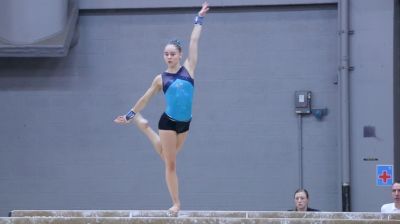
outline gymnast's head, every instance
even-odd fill
[[[164,59],[166,64],[171,67],[177,66],[180,62],[180,60],[182,57],[182,48],[181,43],[180,41],[175,39],[176,40],[172,40],[167,43],[164,49]]]

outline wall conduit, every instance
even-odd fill
[[[338,4],[339,16],[339,53],[340,57],[339,64],[339,112],[340,110],[339,118],[340,122],[339,135],[339,144],[341,155],[341,168],[342,190],[342,211],[351,211],[350,188],[351,181],[350,176],[350,106],[349,101],[350,97],[349,90],[349,72],[350,68],[349,63],[349,33],[350,35],[349,26],[349,0],[339,0]]]

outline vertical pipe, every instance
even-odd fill
[[[351,211],[350,196],[350,111],[350,107],[349,100],[350,96],[349,91],[349,0],[339,0],[338,4],[339,14],[339,21],[340,47],[339,84],[340,94],[339,92],[340,122],[340,136],[341,166],[342,192],[342,211]]]
[[[394,148],[394,171],[395,181],[400,181],[400,139],[396,136],[399,136],[400,130],[400,1],[394,1],[394,49],[394,107]]]
[[[303,142],[302,125],[302,114],[298,114],[298,142],[299,160],[298,162],[299,166],[299,188],[303,188]]]

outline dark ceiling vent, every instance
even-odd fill
[[[67,56],[70,48],[76,44],[79,38],[79,34],[77,26],[79,15],[79,8],[77,0],[42,0],[38,1],[26,0],[2,0],[0,3],[0,57],[62,57]]]

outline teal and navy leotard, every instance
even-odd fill
[[[194,79],[190,75],[187,70],[183,65],[174,75],[173,73],[163,72],[162,75],[163,91],[165,96],[166,102],[166,108],[165,113],[171,118],[177,121],[190,121],[192,117],[192,104],[194,88]]]

